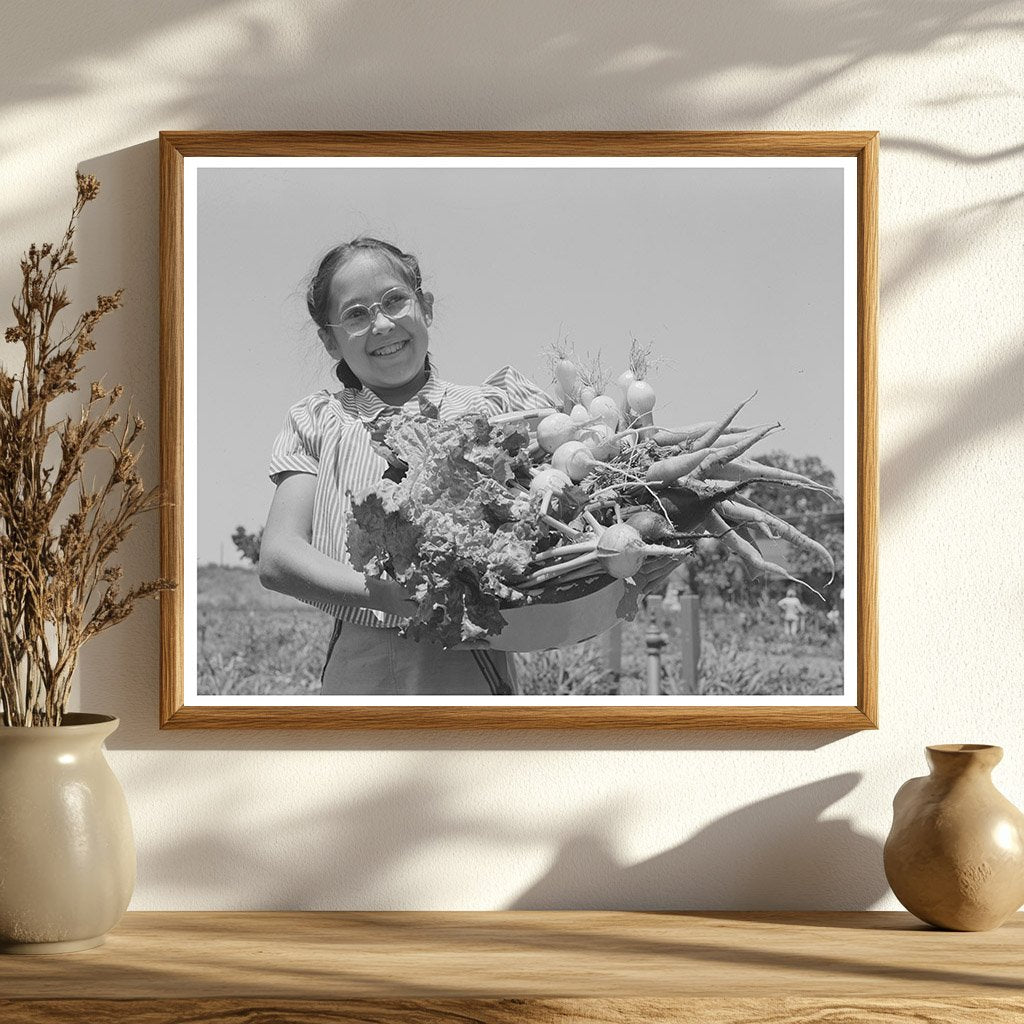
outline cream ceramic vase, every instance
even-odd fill
[[[1000,747],[984,745],[940,745],[926,747],[931,775],[906,781],[894,798],[893,826],[884,848],[884,866],[887,879],[898,900],[915,916],[940,928],[963,931],[978,931],[996,928],[1024,904],[1024,815],[992,785],[991,771],[1004,755]]]
[[[134,887],[136,864],[132,828],[124,794],[105,757],[102,743],[119,725],[115,717],[68,713],[58,727],[0,727],[0,951],[11,953],[57,953],[87,949],[101,944],[127,908]]]

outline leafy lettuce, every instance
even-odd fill
[[[401,632],[414,639],[435,641],[447,647],[500,633],[505,625],[499,608],[526,603],[526,596],[516,589],[546,531],[539,517],[540,498],[508,486],[516,475],[528,480],[527,435],[489,426],[486,417],[472,415],[450,420],[395,417],[375,435],[389,461],[388,477],[354,497],[346,544],[354,567],[371,576],[393,578],[409,590],[419,606]]]

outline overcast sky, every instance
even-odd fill
[[[829,168],[545,169],[267,169],[201,168],[198,172],[198,561],[238,562],[230,535],[239,523],[253,530],[263,523],[274,489],[267,476],[268,451],[290,404],[315,390],[340,387],[305,309],[305,289],[320,258],[332,245],[365,233],[391,241],[420,259],[425,288],[435,295],[430,351],[443,377],[471,384],[508,362],[547,384],[545,349],[565,338],[581,353],[598,352],[615,377],[624,368],[632,337],[652,346],[661,363],[650,378],[657,394],[656,423],[672,426],[717,417],[756,389],[759,394],[742,417],[747,422],[781,421],[785,430],[753,452],[782,448],[796,455],[815,454],[843,480],[842,329],[842,171]]]

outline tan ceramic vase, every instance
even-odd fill
[[[1000,747],[984,745],[939,745],[926,747],[932,774],[907,781],[895,795],[892,828],[884,848],[884,870],[897,899],[913,914],[933,926],[960,931],[980,931],[996,928],[1024,904],[1024,816],[992,784],[991,771],[1004,755]]]
[[[134,888],[136,863],[132,829],[124,794],[105,757],[102,743],[119,725],[115,717],[68,713],[59,727],[0,727],[0,951],[11,953],[57,953],[87,949],[101,944],[125,911]]]

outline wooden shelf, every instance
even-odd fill
[[[868,1024],[875,1021],[1024,1022],[1024,913],[991,933],[954,933],[931,930],[906,913],[626,913],[597,911],[473,913],[129,913],[101,947],[72,955],[0,957],[0,1018],[4,1023],[87,1022],[262,1024],[324,1024],[328,1021],[400,1022],[404,1024],[558,1022],[707,1022],[737,1024],[787,1021]]]

